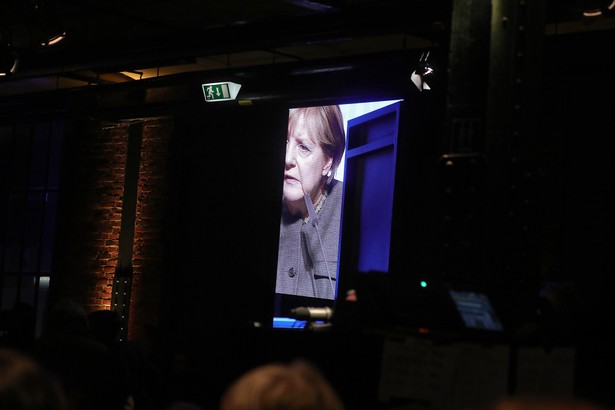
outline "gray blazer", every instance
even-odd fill
[[[315,227],[311,221],[306,222],[302,219],[289,214],[285,205],[282,206],[276,287],[276,293],[295,295],[328,299],[334,299],[335,293],[338,262],[338,254],[343,184],[337,180],[333,180],[329,187],[328,195],[322,207],[318,213],[318,223]]]

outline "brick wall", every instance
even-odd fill
[[[51,303],[64,299],[72,299],[82,304],[87,311],[110,308],[113,284],[118,258],[128,142],[129,121],[106,122],[93,120],[71,125],[67,135],[67,150],[63,156],[64,169],[61,190],[58,246],[54,277],[51,284]],[[172,120],[165,118],[151,118],[143,120],[143,130],[132,263],[133,274],[128,331],[128,339],[145,341],[148,328],[157,326],[160,300],[160,283],[164,268],[162,236],[167,189],[167,147],[173,128]]]
[[[164,229],[165,212],[168,198],[168,143],[173,131],[173,124],[171,120],[159,119],[152,119],[145,122],[144,127],[138,192],[137,211],[133,252],[133,285],[130,309],[129,335],[131,339],[141,339],[145,344],[146,334],[149,326],[156,326],[159,315],[160,300],[164,295],[160,285],[165,266]]]

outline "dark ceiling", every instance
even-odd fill
[[[96,84],[115,83],[187,72],[273,64],[282,62],[315,60],[431,46],[448,41],[452,0],[211,0],[3,0],[0,4],[0,63],[16,56],[18,64],[14,73],[0,78],[0,96],[4,96]],[[579,2],[572,0],[549,0],[547,4],[547,23],[579,22]],[[40,46],[40,40],[44,33],[54,33],[64,31],[68,34],[62,42],[51,46]]]
[[[206,69],[216,69],[355,54],[403,47],[404,38],[414,33],[426,39],[443,33],[442,22],[448,18],[450,6],[440,1],[391,1],[363,0],[328,2],[312,2],[308,0],[223,0],[211,1],[189,0],[134,0],[128,1],[76,0],[38,1],[40,7],[32,7],[34,1],[12,0],[9,12],[0,12],[0,25],[20,58],[16,72],[0,82],[1,94],[6,94],[11,82],[49,76],[52,83],[67,79],[89,82],[119,81],[132,71],[141,76],[151,76],[142,70],[155,69],[157,75]],[[55,31],[66,30],[66,39],[53,46],[41,47],[35,31],[44,24],[56,24]]]

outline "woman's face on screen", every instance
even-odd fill
[[[314,201],[318,199],[323,187],[325,178],[331,167],[332,159],[325,154],[314,134],[315,126],[310,127],[309,119],[304,116],[298,116],[290,123],[287,141],[285,163],[284,185],[283,192],[285,201],[296,201],[303,200],[304,193],[309,193]]]

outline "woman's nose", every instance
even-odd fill
[[[285,161],[287,166],[296,165],[296,157],[294,151],[295,151],[292,146],[287,146],[285,157]]]

